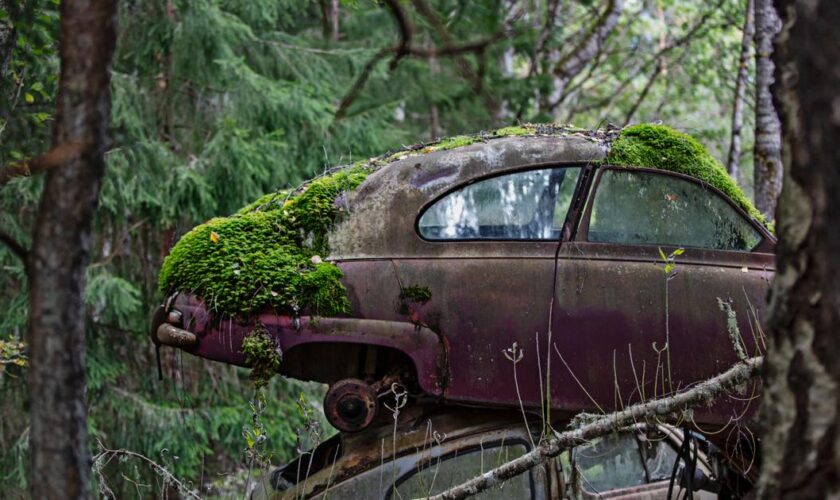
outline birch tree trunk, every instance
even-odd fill
[[[741,49],[739,60],[732,116],[731,139],[727,162],[727,170],[730,175],[737,180],[739,172],[741,145],[741,135],[743,124],[743,114],[746,84],[749,74],[749,61],[750,49],[754,33],[754,0],[747,0],[746,6]]]
[[[836,70],[840,56],[840,39],[836,34],[840,22],[840,3],[835,0],[777,0],[776,5],[784,25],[775,45],[776,83],[772,91],[784,123],[783,150],[784,180],[778,210],[778,267],[772,289],[764,399],[762,411],[764,420],[763,459],[759,498],[836,498],[840,493],[840,428],[838,424],[838,405],[840,401],[840,334],[840,232],[836,229],[840,211],[840,148],[836,145],[840,132],[840,73]]]
[[[29,326],[30,366],[28,373],[31,399],[30,416],[30,497],[40,499],[89,498],[90,457],[87,449],[84,358],[85,346],[85,319],[83,298],[85,270],[89,260],[91,229],[104,167],[104,154],[110,102],[110,63],[115,42],[116,0],[66,0],[61,3],[60,53],[61,65],[53,147],[69,143],[83,144],[82,153],[67,160],[65,164],[49,171],[41,198],[28,267],[30,290]]]
[[[773,38],[779,30],[779,20],[771,0],[755,0],[756,90],[756,104],[754,162],[754,187],[756,207],[770,220],[774,219],[777,200],[781,189],[782,179],[781,136],[781,127],[770,90],[774,80],[774,65],[771,56],[773,52]]]

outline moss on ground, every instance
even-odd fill
[[[343,211],[335,202],[338,196],[359,186],[370,172],[404,158],[453,149],[509,136],[574,136],[603,144],[609,151],[605,162],[619,166],[635,166],[664,169],[689,175],[717,187],[752,216],[763,222],[763,217],[721,166],[696,139],[665,126],[655,125],[636,125],[621,130],[613,129],[593,131],[555,124],[535,125],[526,124],[472,135],[464,135],[409,147],[401,151],[358,162],[316,179],[293,191],[280,191],[265,195],[229,217],[216,218],[196,227],[181,239],[164,262],[159,280],[163,292],[178,290],[201,296],[210,309],[223,315],[246,317],[265,309],[283,313],[300,312],[315,315],[333,315],[350,312],[346,290],[341,283],[342,271],[335,265],[321,260],[329,254],[327,235]],[[414,286],[403,290],[401,299],[424,302],[431,298],[427,288]]]
[[[305,311],[312,314],[329,315],[345,313],[350,309],[346,291],[340,280],[343,274],[335,264],[323,262],[321,257],[329,254],[327,233],[342,212],[334,203],[340,192],[355,189],[370,172],[363,167],[352,167],[314,180],[294,193],[266,195],[231,217],[215,218],[185,234],[164,261],[159,278],[160,288],[166,292],[177,290],[200,295],[211,310],[225,314],[246,316],[267,308],[282,312]]]
[[[611,146],[606,163],[618,166],[630,166],[656,168],[685,174],[703,181],[719,189],[743,209],[751,216],[764,223],[764,217],[728,174],[723,165],[719,162],[694,138],[663,125],[642,124],[624,128]]]

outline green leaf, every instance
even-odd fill
[[[675,250],[674,250],[672,254],[674,256],[678,256],[682,255],[685,251],[685,249],[683,248],[679,248]]]
[[[24,97],[26,103],[30,104],[34,103],[35,99],[33,95],[27,92]]]
[[[660,246],[658,249],[658,250],[661,257],[664,262],[667,262],[668,259],[667,258]]]

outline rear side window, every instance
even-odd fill
[[[441,198],[424,212],[417,223],[420,236],[432,240],[506,240],[554,240],[558,239],[573,197],[579,174],[580,167],[531,170],[490,178],[468,185]]]
[[[678,177],[656,172],[610,169],[603,172],[597,188],[589,222],[588,240],[594,242],[679,246],[724,250],[751,251],[761,240],[761,234],[731,205],[716,192],[697,183]]]

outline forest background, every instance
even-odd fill
[[[524,122],[556,121],[589,128],[659,120],[700,139],[730,170],[749,196],[753,196],[756,77],[750,0],[518,0],[498,1],[414,0],[410,2],[249,0],[120,0],[117,43],[113,61],[110,141],[87,276],[87,396],[91,453],[122,448],[150,457],[204,496],[239,491],[248,471],[246,431],[253,431],[253,390],[245,371],[162,349],[163,380],[158,380],[154,350],[147,333],[149,314],[161,299],[156,278],[163,257],[182,233],[213,216],[230,214],[265,192],[295,185],[333,165],[348,163],[418,142]],[[0,1],[0,165],[23,160],[49,149],[58,80],[58,0]],[[0,244],[0,484],[6,494],[23,496],[27,483],[28,430],[25,268],[11,250]],[[261,450],[277,464],[294,455],[309,433],[322,388],[274,378],[259,422],[268,434]],[[0,231],[28,247],[44,178],[13,179],[0,193]],[[116,460],[100,471],[126,494],[146,497],[158,490],[159,475],[138,460]]]

